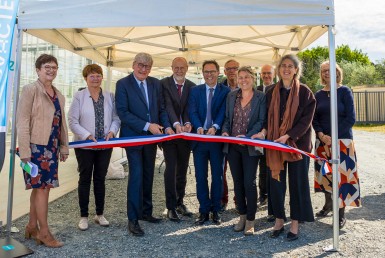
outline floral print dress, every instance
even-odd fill
[[[51,134],[48,143],[45,147],[44,145],[30,144],[31,150],[31,162],[38,166],[38,175],[34,178],[24,171],[23,171],[26,189],[37,188],[43,189],[46,188],[54,188],[59,186],[58,175],[58,163],[60,140],[60,133],[62,115],[61,113],[59,100],[56,93],[51,99],[55,107],[55,111],[53,120],[52,125]]]

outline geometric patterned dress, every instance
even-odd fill
[[[339,151],[340,162],[338,170],[339,202],[339,208],[342,208],[346,206],[350,206],[357,207],[361,206],[360,189],[359,179],[357,169],[357,162],[353,139],[339,139]],[[327,192],[332,193],[332,172],[325,175],[322,174],[321,169],[322,162],[316,160],[315,165],[315,175],[314,180],[316,192]],[[331,146],[322,145],[317,138],[316,145],[315,154],[323,158],[331,159]]]
[[[37,188],[43,189],[48,188],[54,188],[59,186],[58,175],[58,161],[60,141],[60,133],[62,114],[61,116],[60,104],[56,93],[51,99],[55,107],[55,111],[54,116],[52,123],[52,128],[50,137],[47,145],[30,144],[31,152],[31,162],[37,165],[38,169],[38,173],[36,177],[31,177],[27,172],[23,171],[25,184],[26,184],[26,189]]]

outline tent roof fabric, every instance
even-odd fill
[[[168,74],[172,59],[178,56],[185,56],[191,66],[196,66],[198,70],[204,60],[215,59],[222,66],[229,59],[235,59],[243,65],[259,66],[276,61],[281,55],[302,50],[327,31],[326,25],[334,25],[334,4],[332,0],[321,1],[315,0],[292,1],[286,0],[233,0],[159,1],[155,0],[141,1],[102,0],[90,2],[80,2],[76,0],[58,1],[21,0],[19,11],[19,28],[26,29],[28,33],[97,62],[130,71],[133,58],[138,52],[148,52],[153,56],[156,69],[160,74],[164,68]]]

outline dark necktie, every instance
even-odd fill
[[[147,106],[148,109],[148,104],[146,94],[144,87],[144,84],[142,80],[140,83],[140,89],[144,98],[145,102]]]
[[[180,98],[182,94],[182,89],[183,85],[177,84],[177,89],[179,96]]]
[[[207,121],[206,125],[206,129],[209,129],[212,125],[212,121],[211,106],[213,95],[214,88],[210,88],[209,91],[209,95],[208,99],[207,110],[206,121]]]

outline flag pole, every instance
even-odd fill
[[[20,71],[22,51],[22,43],[23,39],[22,30],[18,28],[17,42],[16,55],[16,59],[15,78],[13,82],[13,104],[12,127],[12,133],[10,151],[9,179],[8,197],[7,216],[7,235],[10,236],[12,223],[13,194],[14,186],[15,157],[16,151],[16,114],[18,101],[20,81]]]

